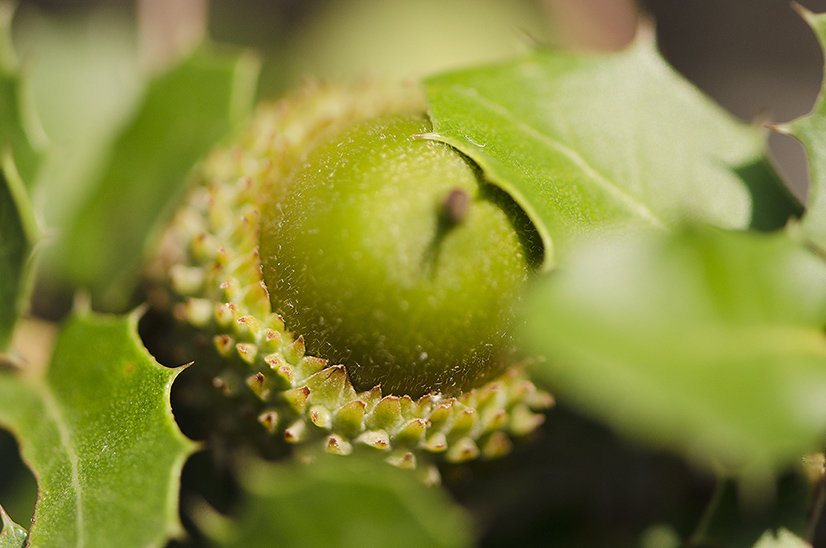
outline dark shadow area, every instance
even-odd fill
[[[519,237],[523,252],[531,269],[536,271],[540,268],[544,259],[544,247],[539,234],[533,223],[527,215],[508,193],[492,183],[482,182],[480,186],[479,199],[491,202],[501,209],[505,211],[515,231]]]
[[[735,167],[732,171],[743,183],[750,194],[752,205],[752,216],[749,228],[753,230],[766,231],[776,230],[782,228],[790,218],[800,216],[803,212],[803,206],[782,183],[775,174],[771,166],[767,160],[761,159],[748,164]]]
[[[180,510],[182,523],[189,536],[185,539],[173,540],[167,544],[167,548],[195,548],[211,545],[199,528],[195,514],[206,505],[223,514],[229,513],[241,500],[241,488],[233,472],[236,463],[232,463],[214,452],[206,450],[195,453],[186,462],[182,472],[181,483]]]
[[[34,477],[21,458],[18,444],[10,432],[0,429],[0,506],[4,509],[14,522],[27,529],[30,525],[37,496],[37,485]]]
[[[190,364],[176,379],[171,389],[171,405],[175,419],[184,434],[190,438],[205,443],[207,448],[220,454],[230,455],[240,452],[253,452],[263,458],[271,460],[282,458],[290,454],[289,447],[279,436],[268,433],[257,419],[264,409],[264,404],[252,395],[243,378],[217,354],[210,335],[176,322],[170,315],[150,309],[139,322],[139,333],[146,347],[159,363],[168,367]]]
[[[264,405],[253,397],[241,379],[236,379],[238,390],[233,390],[221,360],[216,354],[211,338],[190,327],[179,324],[170,315],[150,309],[139,322],[139,332],[148,350],[162,365],[175,367],[185,363],[191,364],[176,378],[171,391],[171,406],[176,421],[184,435],[203,443],[203,449],[189,457],[182,471],[180,498],[180,515],[188,536],[184,539],[176,539],[167,544],[167,548],[192,548],[210,545],[199,529],[193,514],[205,505],[222,514],[228,514],[240,502],[241,490],[235,474],[241,467],[240,463],[250,456],[272,460],[290,457],[291,449],[280,435],[267,432],[257,419]]]
[[[480,545],[485,547],[544,546],[588,548],[638,546],[642,532],[652,525],[665,524],[674,527],[683,539],[693,531],[714,488],[713,478],[689,467],[683,460],[668,454],[651,452],[622,441],[605,428],[574,413],[561,405],[550,411],[544,424],[535,439],[517,446],[513,454],[501,460],[443,469],[445,483],[461,503],[471,509],[482,532]]]
[[[606,428],[560,405],[549,412],[545,423],[534,439],[517,446],[513,454],[501,460],[443,467],[444,482],[454,496],[473,513],[481,532],[480,546],[491,548],[518,546],[546,546],[580,548],[638,547],[646,531],[656,526],[670,527],[684,543],[693,535],[718,485],[712,474],[690,466],[686,461],[670,453],[648,450],[619,438]],[[811,488],[801,473],[786,473],[777,481],[773,498],[762,505],[748,505],[738,498],[738,487],[734,481],[723,482],[721,500],[708,529],[709,543],[685,544],[693,547],[750,548],[767,528],[785,527],[804,536]],[[826,528],[821,518],[817,539],[823,541]]]
[[[763,504],[750,505],[743,500],[742,490],[735,481],[727,481],[721,485],[719,504],[708,529],[709,541],[697,546],[710,547],[751,548],[768,528],[774,530],[785,528],[804,538],[806,534],[806,517],[811,496],[811,489],[802,474],[787,473],[779,477],[775,484],[771,499]],[[813,546],[823,546],[815,542]]]

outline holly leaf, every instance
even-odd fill
[[[548,359],[538,370],[560,398],[625,434],[657,446],[677,450],[694,459],[749,478],[762,478],[800,459],[800,455],[820,449],[826,429],[826,342],[822,330],[826,319],[826,263],[783,233],[730,232],[707,228],[685,228],[671,234],[657,233],[593,242],[575,253],[565,268],[548,276],[528,300],[527,339],[531,348]]]
[[[37,478],[39,495],[28,540],[31,546],[81,546],[85,544],[103,546],[161,546],[180,529],[177,510],[180,471],[194,444],[180,433],[172,415],[169,400],[170,386],[180,370],[160,367],[142,346],[136,334],[137,313],[123,317],[100,316],[89,313],[73,316],[59,335],[50,367],[42,373],[25,370],[20,374],[0,373],[0,424],[17,436],[23,458]]]
[[[34,214],[22,181],[13,167],[10,153],[5,153],[0,164],[0,233],[2,237],[0,241],[0,353],[5,352],[9,347],[16,322],[26,305],[30,287],[30,263],[35,231]]]
[[[486,178],[509,193],[533,221],[545,245],[545,267],[553,265],[582,234],[632,227],[672,227],[687,219],[711,223],[722,227],[771,229],[780,226],[800,208],[768,165],[764,152],[765,138],[760,130],[734,120],[671,69],[658,54],[652,39],[644,35],[624,52],[596,55],[546,49],[516,60],[480,68],[447,73],[430,78],[425,83],[434,132],[426,137],[449,143],[480,165]]]
[[[0,548],[23,548],[26,542],[27,534],[26,530],[12,521],[4,509],[0,505]]]
[[[822,249],[826,249],[826,86],[823,86],[811,112],[786,125],[776,127],[780,132],[790,134],[800,141],[807,154],[810,179],[807,202],[807,210],[802,220],[802,227],[808,237]],[[813,30],[822,49],[826,52],[826,14],[815,14],[794,3],[797,10]]]
[[[220,546],[246,548],[277,546],[336,546],[340,548],[390,545],[400,547],[432,546],[446,548],[472,545],[471,523],[461,508],[451,503],[445,492],[433,487],[427,487],[409,470],[402,470],[375,459],[353,456],[345,458],[325,456],[309,465],[296,462],[278,465],[258,463],[245,469],[243,482],[247,496],[236,521],[218,524],[213,518],[210,528],[212,537]]]

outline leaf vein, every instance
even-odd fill
[[[71,434],[67,425],[62,419],[60,408],[54,396],[49,388],[45,387],[42,389],[44,405],[48,413],[54,421],[60,437],[61,443],[64,447],[69,460],[70,466],[72,488],[75,495],[75,513],[78,534],[77,547],[82,548],[85,544],[83,522],[82,489],[79,474],[79,458],[71,443]]]
[[[518,118],[514,113],[495,101],[490,99],[479,93],[477,89],[464,86],[457,86],[457,91],[473,100],[475,99],[481,107],[487,109],[490,113],[507,119],[511,124],[532,137],[548,148],[552,149],[560,153],[582,170],[592,180],[602,188],[610,193],[617,199],[640,217],[659,228],[664,228],[668,225],[643,202],[592,166],[575,150],[561,142],[552,138],[538,129]]]

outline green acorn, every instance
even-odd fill
[[[422,138],[430,129],[420,88],[360,85],[348,87],[308,87],[281,102],[262,107],[236,143],[211,155],[201,167],[191,195],[166,236],[162,256],[173,292],[175,316],[210,336],[222,364],[213,384],[224,393],[254,400],[262,429],[293,443],[319,441],[326,451],[345,455],[360,448],[385,451],[389,462],[409,467],[440,453],[450,463],[508,453],[511,437],[528,435],[542,420],[541,412],[551,404],[550,396],[536,389],[514,359],[510,331],[520,291],[530,276],[541,248],[525,218],[509,198],[481,180],[479,168],[449,146]]]
[[[309,350],[345,367],[356,388],[367,389],[379,384],[386,393],[420,396],[430,392],[456,394],[479,385],[502,370],[513,306],[529,274],[530,264],[510,217],[515,213],[485,194],[474,166],[446,145],[416,137],[432,129],[422,114],[402,114],[365,120],[313,149],[283,183],[283,193],[273,192],[264,208],[260,238],[263,273],[273,306],[292,330],[303,334]]]

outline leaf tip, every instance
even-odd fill
[[[0,546],[22,546],[26,541],[28,534],[25,529],[13,521],[2,506],[0,504]]]
[[[656,46],[656,23],[652,16],[644,14],[641,14],[638,19],[637,26],[633,43],[640,46],[652,48]]]
[[[822,48],[826,48],[826,13],[819,13],[815,12],[795,1],[792,1],[791,5],[792,9],[796,12],[811,29],[814,33],[821,47]]]
[[[790,5],[793,10],[811,26],[817,16],[813,11],[804,6],[798,2],[793,0]]]
[[[793,135],[793,128],[791,123],[764,123],[762,126],[769,130],[783,135]]]

